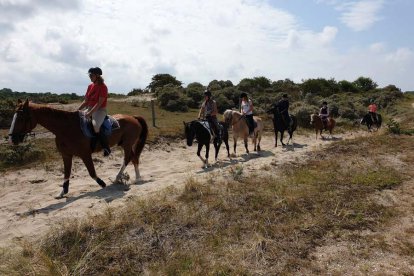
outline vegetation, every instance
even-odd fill
[[[136,274],[173,275],[217,275],[286,274],[323,274],[323,268],[314,266],[312,254],[316,248],[332,237],[337,241],[359,241],[361,246],[366,242],[361,233],[369,230],[378,231],[387,226],[398,213],[394,208],[383,205],[373,197],[381,191],[395,188],[414,176],[412,170],[402,172],[414,162],[412,137],[407,135],[413,127],[412,95],[402,95],[398,88],[391,86],[378,90],[373,82],[374,90],[360,91],[362,84],[341,82],[339,92],[328,96],[326,86],[334,85],[335,81],[318,80],[309,82],[309,87],[321,87],[323,95],[314,92],[303,94],[300,86],[289,80],[271,82],[263,78],[243,80],[243,85],[262,105],[263,109],[288,90],[292,99],[292,108],[303,124],[307,123],[308,114],[317,108],[321,100],[328,99],[331,107],[342,119],[351,121],[359,117],[351,115],[364,112],[369,99],[374,98],[385,113],[396,119],[388,121],[388,128],[392,134],[387,133],[338,142],[321,151],[315,151],[301,161],[279,166],[273,163],[263,166],[260,171],[246,174],[241,163],[233,167],[220,178],[212,173],[206,181],[190,178],[183,180],[184,190],[169,189],[156,196],[141,200],[132,200],[123,208],[109,208],[101,215],[67,221],[52,230],[38,243],[22,243],[22,248],[0,250],[0,275],[132,275]],[[184,113],[172,112],[159,108],[171,105],[170,100],[183,100],[187,103],[196,102],[204,87],[197,82],[186,88],[170,84],[157,87],[160,106],[156,108],[156,127],[150,127],[150,143],[162,137],[179,137],[182,133],[182,122],[196,117],[197,109],[190,108]],[[40,149],[44,146],[50,153],[50,140],[43,140],[44,145],[23,145],[10,155],[8,145],[1,148],[2,167],[19,163],[28,156],[49,161],[52,157]],[[110,100],[107,107],[113,113],[140,114],[151,124],[151,111],[148,102],[134,102],[130,104]],[[228,106],[237,104],[239,88],[228,81],[214,81],[210,84],[217,100]],[[366,253],[391,250],[386,243],[370,243]],[[412,257],[414,245],[407,241],[397,254]],[[399,159],[393,164],[388,157],[399,155]]]
[[[381,229],[396,212],[391,208],[381,205],[371,196],[379,190],[395,188],[405,179],[398,170],[398,166],[384,165],[384,154],[395,155],[404,149],[408,157],[413,153],[410,138],[402,136],[392,140],[385,136],[373,136],[368,138],[340,142],[321,152],[315,152],[308,158],[309,162],[277,168],[264,167],[262,171],[269,173],[245,175],[242,167],[236,168],[219,181],[212,175],[205,183],[192,178],[186,179],[184,191],[170,190],[156,197],[131,202],[121,210],[108,208],[103,215],[69,221],[51,232],[37,245],[25,244],[23,251],[16,253],[5,251],[1,254],[0,270],[4,273],[53,275],[57,274],[118,275],[146,273],[168,275],[203,275],[207,272],[212,275],[295,274],[299,269],[318,274],[312,263],[311,253],[316,246],[323,244],[325,238],[332,235],[341,240],[363,239],[357,234],[367,229]],[[373,149],[369,155],[361,155],[361,149]],[[376,244],[370,246],[371,251],[379,250]],[[353,234],[347,235],[350,230]]]

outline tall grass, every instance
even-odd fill
[[[334,234],[340,236],[343,231],[350,231],[381,228],[395,212],[392,208],[383,206],[374,200],[372,195],[382,190],[397,187],[405,179],[399,170],[401,164],[386,163],[388,155],[395,155],[405,149],[404,155],[411,155],[414,150],[408,137],[397,137],[392,140],[387,136],[373,136],[369,138],[341,142],[331,146],[326,151],[313,153],[305,164],[298,166],[286,165],[249,176],[244,174],[241,169],[234,178],[234,172],[228,171],[223,180],[212,179],[203,182],[193,178],[186,179],[184,190],[170,190],[144,200],[131,201],[123,210],[107,209],[104,214],[81,220],[68,221],[52,231],[40,243],[25,248],[22,252],[13,254],[3,252],[0,272],[14,274],[32,274],[53,275],[57,272],[64,275],[127,275],[140,274],[163,275],[210,275],[293,274],[303,267],[313,269],[310,255],[317,246],[323,244],[324,237]]]

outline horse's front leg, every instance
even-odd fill
[[[257,151],[257,137],[256,133],[253,133],[253,137],[254,151]]]
[[[234,152],[235,156],[236,154],[237,141],[237,137],[235,135],[233,138]]]
[[[248,153],[249,155],[248,144],[248,137],[244,138],[244,143],[247,155]]]
[[[222,142],[218,143],[217,142],[216,138],[214,141],[215,153],[215,159],[216,163],[218,159],[218,154],[220,149],[221,143]]]
[[[89,174],[102,188],[106,187],[106,183],[98,177],[97,177],[93,162],[91,154],[88,154],[81,157],[87,169]]]
[[[206,151],[205,158],[206,156],[205,163],[205,168],[208,168],[208,164],[209,152],[210,148],[210,144],[209,142],[205,145],[206,147]]]
[[[65,194],[67,194],[69,190],[69,182],[71,171],[72,166],[72,162],[73,156],[71,155],[62,154],[62,156],[64,164],[64,177],[63,188],[60,194],[55,197],[57,199],[63,198]]]
[[[200,143],[198,144],[197,155],[203,163],[204,165],[205,163],[206,160],[203,158],[202,159],[201,152],[203,145],[204,144]]]
[[[283,147],[284,146],[286,145],[283,143],[284,131],[281,131],[281,134],[280,141]]]

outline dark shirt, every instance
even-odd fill
[[[289,105],[289,101],[286,99],[281,99],[278,103],[277,105],[279,109],[280,112],[283,113],[288,111]]]

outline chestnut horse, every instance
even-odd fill
[[[331,138],[332,136],[332,132],[335,126],[336,122],[331,116],[327,119],[327,125],[325,129],[325,127],[322,120],[318,114],[312,114],[310,124],[314,126],[315,130],[316,138],[317,140],[318,134],[318,130],[320,135],[320,136],[323,140],[322,132],[324,129],[329,131]]]
[[[62,156],[64,165],[64,174],[63,191],[55,198],[62,198],[69,190],[69,182],[71,171],[73,155],[81,158],[85,165],[90,175],[102,188],[106,187],[105,182],[98,177],[95,170],[91,154],[101,149],[99,144],[93,152],[91,146],[91,139],[85,136],[81,130],[79,115],[79,111],[67,111],[55,109],[46,105],[42,105],[31,103],[27,100],[23,103],[20,99],[17,104],[16,110],[10,130],[9,134],[11,142],[16,145],[23,141],[25,135],[30,132],[39,124],[55,134],[56,147]],[[145,120],[141,117],[119,114],[112,116],[119,122],[120,128],[113,130],[111,136],[108,137],[109,146],[119,145],[123,147],[124,153],[124,158],[123,163],[116,177],[116,183],[120,180],[124,170],[130,161],[134,164],[136,177],[136,182],[140,179],[139,166],[139,159],[145,144],[148,134],[148,127]]]
[[[223,116],[226,124],[232,126],[234,146],[234,153],[236,154],[237,141],[239,137],[243,138],[246,151],[246,153],[249,153],[248,146],[249,129],[245,117],[239,112],[229,109],[224,112]],[[254,116],[254,120],[257,125],[254,129],[252,140],[254,145],[254,151],[260,151],[260,145],[262,134],[263,134],[264,126],[261,118]]]

